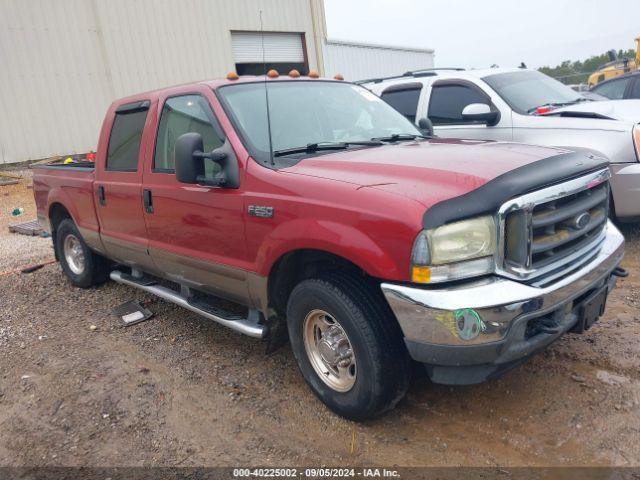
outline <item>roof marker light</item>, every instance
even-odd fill
[[[279,76],[278,70],[272,69],[267,72],[267,76],[270,78],[278,78]]]
[[[238,80],[239,78],[238,74],[234,71],[228,73],[226,78],[229,80]]]

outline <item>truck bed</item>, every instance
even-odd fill
[[[95,169],[93,162],[79,162],[71,164],[47,164],[35,165],[31,167],[34,171],[33,180],[34,193],[37,209],[38,221],[45,230],[50,231],[49,216],[58,203],[72,209],[69,213],[79,227],[97,232],[99,231],[98,221],[96,215],[93,188]]]
[[[74,170],[78,169],[83,170],[95,170],[95,163],[90,161],[85,161],[83,162],[76,162],[67,164],[56,162],[41,164],[32,165],[30,168],[35,170],[40,169],[55,169]]]

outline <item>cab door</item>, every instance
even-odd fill
[[[236,301],[246,302],[248,297],[247,278],[247,258],[243,212],[243,198],[241,189],[216,187],[179,183],[175,174],[175,142],[182,134],[195,132],[202,135],[204,150],[208,152],[222,146],[227,140],[211,105],[213,94],[210,89],[194,87],[186,91],[159,98],[156,136],[143,179],[144,214],[151,257],[166,278]],[[208,159],[205,164],[205,176],[213,178],[220,171],[220,165]]]
[[[102,242],[108,257],[129,265],[148,270],[153,270],[153,263],[147,251],[147,233],[143,215],[142,196],[143,153],[141,147],[149,130],[149,110],[152,103],[147,98],[114,107],[107,113],[107,118],[113,118],[112,123],[104,125],[101,135],[94,186],[94,195]]]

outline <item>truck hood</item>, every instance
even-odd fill
[[[570,151],[562,149],[513,143],[439,138],[428,141],[409,142],[328,154],[305,159],[293,166],[280,170],[288,173],[304,175],[351,183],[361,188],[375,188],[407,197],[419,202],[428,207],[438,202],[465,194],[510,171],[545,158],[557,156]]]
[[[611,100],[586,102],[555,109],[544,116],[555,116],[589,118],[589,113],[594,118],[607,119],[625,121],[636,123],[640,122],[640,100],[634,99],[629,99],[625,100]]]

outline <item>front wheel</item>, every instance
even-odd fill
[[[391,311],[373,285],[365,279],[350,275],[334,273],[321,278],[305,280],[295,287],[289,299],[287,311],[287,320],[291,345],[301,373],[315,394],[334,412],[349,419],[360,420],[371,418],[393,408],[406,392],[410,380],[411,364],[402,340],[402,335]]]
[[[83,288],[87,288],[102,283],[107,280],[109,273],[109,267],[108,260],[92,251],[84,241],[74,222],[70,219],[65,219],[58,226],[56,230],[56,252],[62,268],[64,272],[74,285]]]

